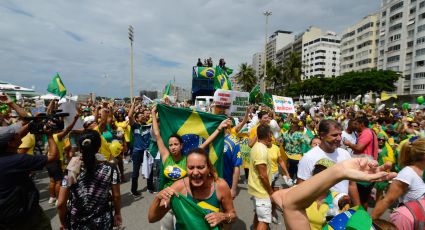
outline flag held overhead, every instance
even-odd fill
[[[65,96],[67,92],[67,91],[61,79],[59,74],[57,73],[53,79],[51,81],[48,86],[47,91],[56,95],[60,96],[61,98]]]

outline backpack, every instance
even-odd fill
[[[425,212],[424,208],[418,200],[414,200],[404,203],[405,207],[409,210],[412,215],[414,219],[414,229],[424,229],[425,227]]]
[[[27,217],[30,212],[38,205],[39,199],[39,193],[31,179],[27,178],[23,183],[15,187],[13,191],[7,197],[0,199],[0,224],[8,224],[13,223]]]

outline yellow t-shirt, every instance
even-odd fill
[[[315,201],[306,209],[306,213],[308,217],[310,224],[312,230],[321,230],[323,226],[326,222],[326,216],[329,209],[329,205],[323,202],[321,206],[317,209],[317,201]]]
[[[267,146],[260,142],[256,142],[252,148],[250,154],[251,159],[249,165],[249,172],[248,183],[248,193],[253,196],[257,198],[269,198],[269,195],[267,191],[264,187],[260,179],[259,174],[255,166],[257,165],[264,164],[267,166],[267,172],[269,179],[270,184],[271,182],[271,174]]]
[[[272,175],[273,173],[274,175],[277,171],[278,173],[278,159],[280,156],[280,151],[279,147],[273,144],[269,149],[268,147],[268,154],[270,165]]]
[[[116,127],[121,127],[124,131],[124,138],[126,142],[130,142],[131,127],[130,126],[128,121],[124,121],[120,122],[116,121],[115,122]]]
[[[29,132],[26,136],[21,139],[22,142],[20,146],[19,145],[19,149],[28,149],[27,154],[33,155],[34,151],[35,143],[35,135],[30,133]]]
[[[96,126],[93,130],[97,131],[99,133],[101,140],[101,146],[99,150],[99,153],[103,154],[105,158],[108,162],[112,157],[112,152],[110,150],[109,145],[105,138],[102,135],[100,131],[98,126]]]
[[[58,134],[53,134],[53,138],[57,146],[59,153],[59,160],[63,162],[64,158],[64,147],[65,143],[63,139],[61,140],[58,139]]]
[[[260,124],[257,124],[256,126],[252,128],[250,132],[249,137],[251,140],[255,138],[257,135],[257,129]],[[276,140],[272,134],[272,143],[275,144],[277,143]],[[258,139],[257,140],[258,142]]]

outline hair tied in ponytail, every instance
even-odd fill
[[[81,144],[82,146],[87,147],[91,145],[91,140],[88,138],[87,138],[83,140]]]

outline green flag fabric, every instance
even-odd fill
[[[173,134],[177,134],[181,136],[183,140],[183,147],[182,152],[184,156],[192,149],[196,148],[212,134],[226,117],[221,115],[216,115],[208,113],[195,111],[190,109],[173,107],[162,104],[158,104],[157,109],[160,119],[160,130],[161,136],[165,143],[168,143],[169,137]],[[219,176],[222,177],[223,167],[224,134],[221,132],[210,145],[208,151],[211,162],[215,167]]]
[[[171,91],[171,82],[169,82],[166,86],[164,92],[163,97],[165,97],[169,95],[170,95]]]
[[[211,228],[207,221],[205,219],[205,215],[208,213],[195,203],[180,193],[179,196],[173,196],[171,199],[171,208],[173,211],[176,218],[176,230],[208,229],[219,230],[218,227]]]
[[[66,95],[67,91],[61,79],[59,74],[57,73],[53,79],[51,81],[48,86],[47,91],[56,95],[60,96],[61,98]]]
[[[198,68],[198,72],[197,76],[200,78],[212,79],[215,75],[215,69],[211,67],[196,67]]]
[[[273,100],[272,95],[268,94],[270,93],[265,92],[263,96],[263,103],[268,106],[268,107],[273,108]]]
[[[229,80],[227,72],[220,67],[218,66],[216,66],[214,78],[214,88],[216,89],[220,89],[231,90],[232,88],[232,86],[230,80]]]
[[[260,89],[260,85],[257,84],[251,91],[249,94],[249,102],[251,103],[255,103],[257,98],[259,98],[261,95]]]

